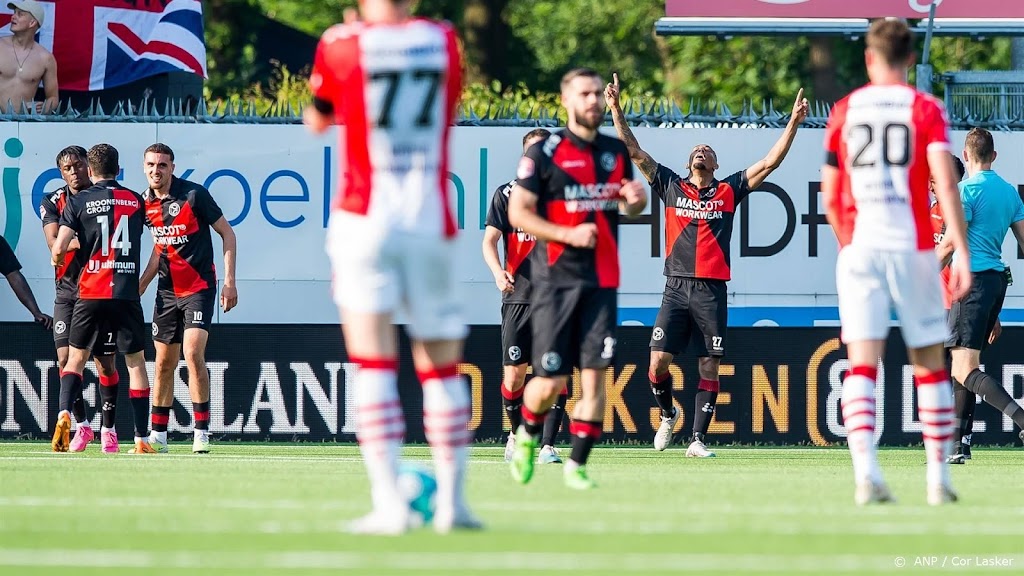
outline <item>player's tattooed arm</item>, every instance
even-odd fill
[[[780,166],[787,155],[794,140],[798,127],[807,117],[809,110],[809,101],[803,97],[803,89],[801,88],[798,93],[790,119],[782,135],[765,157],[747,169],[746,174],[750,189],[757,189],[771,173]]]
[[[619,137],[626,145],[631,160],[649,182],[653,182],[657,169],[658,163],[645,151],[641,148],[636,138],[629,127],[619,101],[620,91],[617,73],[613,73],[613,82],[607,85],[605,91],[605,98],[611,110],[613,122]]]

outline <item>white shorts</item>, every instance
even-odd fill
[[[904,340],[909,348],[921,348],[945,342],[948,334],[938,259],[933,251],[893,252],[851,245],[842,249],[838,256],[836,274],[839,310],[841,325],[841,338],[844,343],[885,339],[889,333],[892,310],[896,313]]]
[[[430,237],[383,225],[366,217],[337,211],[330,218],[326,246],[333,268],[333,293],[335,302],[341,309],[367,313],[402,313],[407,323],[407,330],[411,338],[423,341],[464,339],[468,331],[464,322],[453,273],[453,242],[440,237]]]

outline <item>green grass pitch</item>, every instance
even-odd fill
[[[718,459],[687,460],[680,445],[660,453],[648,448],[596,447],[588,468],[600,488],[584,494],[564,488],[559,465],[540,465],[532,483],[525,487],[513,483],[499,446],[473,446],[468,493],[475,512],[487,523],[487,531],[440,536],[425,528],[400,538],[356,537],[342,532],[346,521],[368,511],[368,485],[356,447],[344,445],[260,445],[214,444],[211,455],[192,455],[185,442],[173,444],[171,454],[150,456],[103,455],[95,444],[84,454],[54,455],[44,443],[0,443],[0,574],[14,576],[48,574],[72,576],[138,574],[153,575],[422,574],[740,574],[744,573],[819,574],[933,573],[937,571],[1024,573],[1024,496],[1020,450],[976,449],[974,460],[951,471],[962,502],[936,509],[926,506],[922,449],[883,449],[879,458],[899,504],[859,509],[852,504],[852,467],[845,448],[718,448]],[[405,458],[427,461],[426,447],[409,447]],[[999,569],[983,564],[1008,563]]]

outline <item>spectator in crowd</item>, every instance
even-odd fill
[[[13,36],[0,38],[0,109],[9,113],[50,113],[58,107],[57,65],[54,56],[34,39],[45,21],[45,12],[41,3],[35,0],[18,0],[7,3],[7,7],[13,10],[10,27]],[[34,100],[41,81],[46,98],[41,103]]]

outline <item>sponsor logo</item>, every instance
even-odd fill
[[[660,327],[655,327],[653,331],[652,338],[656,341],[660,341],[664,339],[665,335],[664,330]]]
[[[522,356],[522,352],[520,347],[516,346],[511,346],[508,350],[508,356],[510,360],[514,361],[518,361]]]
[[[612,337],[605,337],[603,344],[603,349],[601,354],[601,358],[607,360],[613,358],[616,344],[616,339]]]
[[[173,217],[177,216],[180,212],[181,209],[179,204],[175,203],[169,204],[168,210],[169,214]]]
[[[136,269],[136,262],[102,261],[92,259],[87,262],[87,273],[97,273],[101,270],[114,270],[118,272],[134,272]]]
[[[57,334],[62,334],[66,331],[67,327],[66,323],[62,321],[59,321],[54,324],[54,332]]]
[[[606,171],[611,171],[615,168],[616,164],[616,160],[615,155],[609,152],[606,152],[601,155],[600,160],[601,167]]]
[[[113,198],[105,198],[103,199],[86,202],[86,214],[91,215],[105,213],[109,212],[113,207],[118,206],[139,209],[141,206],[139,201],[135,199]]]
[[[556,371],[562,366],[562,360],[559,354],[556,352],[551,351],[546,353],[542,356],[542,367],[547,371]]]

